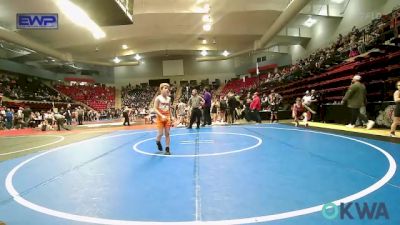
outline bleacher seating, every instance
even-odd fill
[[[158,89],[158,87],[152,87],[148,86],[144,87],[138,87],[140,86],[134,87],[130,85],[127,86],[122,88],[122,96],[121,94],[122,102],[123,106],[128,106],[131,108],[139,110],[149,108],[149,105],[156,93]]]
[[[240,93],[242,89],[243,90],[248,89],[254,86],[255,85],[257,85],[258,79],[258,77],[249,77],[251,78],[247,78],[243,81],[242,79],[237,79],[229,81],[224,87],[220,94],[224,95],[226,94],[230,91],[232,91],[236,93]]]
[[[64,85],[56,85],[55,88],[59,91],[77,101],[79,101],[89,106],[98,111],[101,111],[109,108],[113,108],[115,105],[115,87],[107,87],[104,85],[74,85],[70,86]]]
[[[399,39],[397,29],[400,25],[392,21],[398,21],[400,14],[400,10],[394,10],[391,14],[382,16],[381,18],[373,20],[369,25],[359,29],[354,27],[350,33],[344,36],[340,36],[334,44],[324,49],[319,49],[307,58],[300,61],[296,64],[275,70],[260,71],[261,73],[260,78],[256,77],[255,70],[253,71],[252,78],[246,78],[245,83],[241,80],[233,80],[228,82],[224,88],[223,93],[227,93],[230,90],[244,94],[248,91],[253,91],[257,90],[263,93],[267,93],[273,89],[284,97],[285,101],[289,103],[293,102],[295,98],[303,96],[306,90],[314,89],[320,92],[323,96],[326,102],[340,101],[350,84],[351,78],[356,74],[361,75],[367,87],[369,101],[382,101],[391,99],[392,84],[398,75],[400,68],[400,47],[396,40]],[[349,54],[350,50],[355,50],[355,45],[358,45],[358,54]],[[256,85],[258,80],[261,80],[260,85]]]
[[[366,86],[367,85],[369,101],[381,101],[391,99],[391,92],[385,91],[388,85],[394,81],[390,77],[398,77],[398,73],[400,69],[400,51],[391,53],[375,58],[367,58],[362,61],[347,63],[330,69],[326,72],[319,74],[281,86],[275,88],[275,90],[283,95],[287,99],[292,99],[296,97],[303,96],[306,90],[315,89],[324,95],[324,99],[329,102],[341,100],[350,83],[351,78],[356,74],[361,75]]]
[[[10,74],[6,72],[0,72],[0,93],[3,93],[3,95],[13,100],[22,100],[52,102],[70,102],[71,99],[66,98],[61,95],[53,89],[47,86],[43,82],[41,78],[17,74]]]

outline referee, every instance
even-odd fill
[[[200,96],[198,94],[196,89],[193,89],[192,91],[192,95],[190,98],[188,102],[188,106],[190,107],[191,111],[190,123],[188,129],[192,129],[192,126],[196,119],[197,127],[195,128],[199,129],[200,127],[200,121],[202,113],[201,112],[200,107],[205,103],[204,99]]]

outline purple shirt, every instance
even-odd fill
[[[211,107],[211,94],[208,92],[204,92],[204,96],[203,97],[205,102],[204,106],[207,107]]]

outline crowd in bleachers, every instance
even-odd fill
[[[383,43],[393,37],[394,37],[398,26],[391,28],[391,21],[398,17],[398,11],[395,11],[388,15],[384,15],[379,18],[374,20],[368,25],[360,29],[354,26],[350,32],[345,35],[339,34],[336,40],[327,47],[318,49],[309,56],[303,59],[298,60],[298,62],[289,67],[285,67],[279,71],[270,72],[264,76],[263,83],[280,83],[298,79],[323,72],[327,69],[341,63],[345,60],[359,55],[371,50],[378,45]]]
[[[135,114],[139,113],[146,114],[142,112],[150,110],[149,109],[150,104],[156,93],[158,89],[157,87],[145,86],[137,86],[139,85],[134,86],[130,84],[126,85],[128,86],[122,87],[121,91],[122,105],[124,106],[128,106],[132,111],[136,111],[136,113]]]
[[[43,127],[41,126],[46,125],[46,130],[52,130],[57,129],[57,113],[59,119],[64,119],[66,124],[70,125],[74,124],[81,125],[88,122],[94,122],[102,120],[119,119],[122,115],[121,109],[108,109],[98,112],[76,105],[72,106],[69,104],[64,107],[54,108],[31,109],[29,105],[25,106],[13,107],[0,106],[0,130],[7,129],[17,129]]]
[[[80,85],[79,84],[71,85],[58,84],[54,87],[62,93],[70,97],[74,100],[79,101],[89,106],[95,110],[100,111],[115,107],[115,87],[108,87],[103,84],[98,85],[94,84]]]
[[[53,102],[71,102],[70,98],[63,96],[56,91],[52,89],[47,86],[37,77],[26,76],[20,75],[12,75],[4,73],[0,73],[0,92],[4,96],[9,98],[13,100],[21,100]]]
[[[262,72],[259,76],[251,77],[244,80],[236,79],[229,81],[220,94],[224,95],[230,91],[237,93],[244,102],[250,101],[249,94],[259,91],[264,94],[263,109],[271,110],[270,104],[265,100],[267,93],[275,89],[281,92],[284,100],[280,105],[280,109],[302,109],[310,107],[304,111],[317,113],[312,118],[319,120],[324,118],[326,108],[322,107],[322,103],[334,102],[339,105],[354,75],[360,76],[367,89],[367,100],[378,102],[384,100],[393,101],[393,85],[397,79],[400,66],[398,59],[400,54],[398,29],[400,25],[400,10],[394,10],[393,12],[374,20],[368,25],[359,29],[355,27],[346,35],[340,34],[337,39],[326,48],[319,49],[307,57],[299,60],[293,65]],[[294,104],[294,99],[303,96],[306,91],[314,88],[321,89],[313,95],[307,94],[300,100],[300,104]],[[315,102],[309,105],[303,100],[309,98],[313,96]],[[371,125],[373,121],[368,121]]]
[[[391,39],[398,37],[399,20],[400,16],[400,10],[393,10],[393,12],[387,15],[383,15],[379,18],[375,19],[368,25],[360,29],[355,27],[346,35],[339,34],[336,40],[327,47],[318,49],[307,57],[299,60],[295,64],[281,68],[276,68],[272,71],[263,72],[259,77],[254,77],[246,78],[244,82],[240,79],[236,79],[228,82],[221,93],[225,94],[229,91],[233,91],[237,93],[246,94],[248,90],[253,92],[257,89],[262,89],[267,90],[282,84],[295,81],[301,79],[314,75],[319,74],[334,66],[338,65],[350,58],[369,51],[379,45],[383,44]]]

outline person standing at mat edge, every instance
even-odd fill
[[[352,80],[352,84],[351,85],[347,91],[341,103],[344,104],[346,103],[348,108],[350,108],[351,114],[351,120],[349,124],[345,126],[349,128],[354,128],[358,117],[360,117],[361,121],[365,123],[367,123],[367,129],[371,129],[374,126],[375,122],[371,120],[367,120],[369,119],[364,114],[360,114],[360,108],[366,105],[366,96],[367,94],[365,85],[360,82],[361,78],[361,76],[357,75],[355,75]]]
[[[191,111],[190,122],[188,128],[188,129],[192,129],[192,126],[196,119],[197,127],[195,128],[199,129],[200,127],[201,112],[200,107],[205,103],[204,99],[200,96],[198,94],[196,89],[193,89],[192,91],[192,95],[189,100],[188,103],[189,108],[190,106]]]
[[[250,105],[250,108],[253,114],[254,118],[257,123],[261,123],[261,119],[259,111],[261,111],[261,103],[260,99],[258,95],[258,92],[255,92],[253,95],[253,99]]]
[[[397,90],[394,93],[393,98],[394,96],[395,107],[393,119],[393,122],[391,126],[390,136],[393,137],[395,136],[395,132],[398,125],[400,125],[400,80],[396,82],[396,86]]]
[[[78,106],[78,111],[77,109],[78,117],[78,125],[83,125],[84,110],[84,109],[80,107],[82,106]]]
[[[157,96],[154,102],[154,109],[157,115],[156,121],[156,125],[158,130],[158,134],[156,138],[156,143],[159,151],[163,150],[161,142],[161,138],[165,133],[166,146],[165,151],[165,155],[170,155],[170,128],[172,123],[171,112],[171,100],[169,91],[170,85],[167,83],[161,83],[159,89],[161,94]]]
[[[205,102],[204,105],[203,109],[204,117],[204,121],[202,125],[204,127],[206,125],[210,125],[212,124],[211,119],[210,109],[211,107],[211,101],[212,97],[209,91],[209,88],[207,87],[205,87],[203,91],[204,91],[203,94],[204,97],[203,98]]]
[[[129,127],[130,126],[129,117],[130,110],[129,110],[128,106],[125,106],[123,113],[124,120],[123,125],[124,126],[126,126],[126,123]]]

